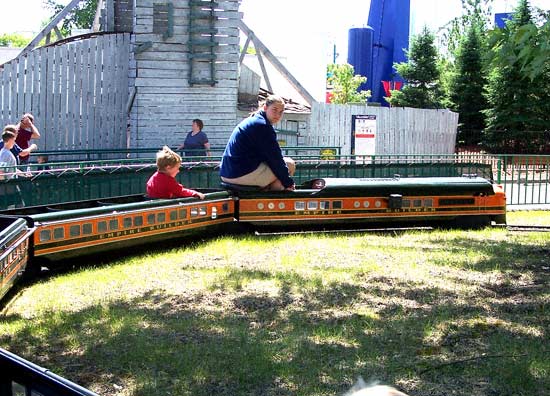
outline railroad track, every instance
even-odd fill
[[[507,225],[506,228],[508,231],[519,232],[550,232],[550,226],[534,225]]]
[[[397,233],[414,230],[420,230],[424,231],[428,230],[433,231],[434,227],[390,227],[386,228],[370,228],[348,229],[329,229],[321,230],[317,229],[309,230],[279,231],[255,230],[254,233],[259,236],[277,236],[301,234],[315,234],[338,233],[374,233],[393,232]],[[494,228],[504,228],[508,231],[515,232],[550,232],[550,226],[536,225],[498,225]]]

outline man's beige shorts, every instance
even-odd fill
[[[263,188],[269,185],[274,182],[277,178],[274,174],[269,166],[265,162],[261,162],[257,169],[247,174],[237,178],[230,178],[220,177],[225,182],[233,184],[241,185],[258,186]]]

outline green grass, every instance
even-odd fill
[[[229,236],[166,251],[131,257],[91,268],[50,276],[20,290],[5,306],[0,321],[0,346],[104,395],[339,395],[349,388],[358,376],[394,385],[414,395],[547,395],[550,388],[549,331],[550,238],[545,233],[510,233],[502,229],[486,229],[478,231],[442,231],[387,234],[307,235],[276,237]],[[529,220],[530,214],[512,213],[515,224]]]

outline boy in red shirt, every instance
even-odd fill
[[[165,145],[163,149],[156,154],[156,161],[158,170],[148,180],[146,189],[147,195],[151,198],[161,198],[165,199],[185,197],[197,197],[201,199],[205,198],[204,194],[194,190],[186,188],[176,181],[175,177],[179,172],[182,160],[180,156]]]

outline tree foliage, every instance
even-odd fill
[[[484,142],[492,151],[520,153],[525,152],[541,152],[549,149],[545,137],[545,132],[550,122],[550,94],[546,88],[550,82],[550,62],[547,58],[526,68],[521,61],[533,53],[533,47],[543,43],[527,41],[531,34],[539,35],[538,28],[533,22],[528,0],[520,0],[511,20],[507,22],[506,27],[500,31],[493,33],[491,44],[493,49],[492,62],[493,67],[487,88],[487,96],[489,107],[485,112],[487,127],[484,134]]]
[[[454,72],[450,75],[449,88],[449,108],[459,113],[459,124],[457,138],[458,142],[469,145],[478,145],[481,141],[481,132],[485,127],[485,119],[482,111],[486,109],[488,105],[484,94],[484,90],[487,83],[483,55],[485,49],[482,36],[481,27],[478,21],[472,19],[472,23],[460,42],[455,55]]]
[[[354,66],[347,64],[328,64],[328,82],[333,88],[333,92],[332,103],[340,104],[351,103],[366,103],[367,100],[371,95],[370,91],[358,91],[359,86],[365,82],[367,78],[359,75],[354,75]]]
[[[450,55],[455,55],[459,47],[461,42],[466,35],[471,26],[477,26],[480,32],[485,32],[491,24],[492,12],[492,4],[494,0],[461,0],[463,13],[450,21],[443,27],[439,31],[441,45],[448,49]]]
[[[70,35],[72,29],[90,29],[93,23],[97,7],[98,0],[82,0],[67,16],[63,21],[61,29],[63,35]],[[52,11],[51,19],[61,11],[66,6],[59,3],[55,0],[43,0],[43,3],[47,9]]]
[[[18,34],[1,34],[0,37],[0,46],[5,46],[9,47],[22,48],[26,46],[31,40],[31,38]]]
[[[442,107],[442,93],[440,87],[440,72],[438,66],[438,52],[434,42],[435,38],[433,34],[425,26],[420,34],[412,37],[410,48],[407,52],[408,62],[394,64],[394,69],[407,81],[401,91],[391,91],[391,97],[385,99],[393,106],[406,107],[425,108],[430,109]]]

